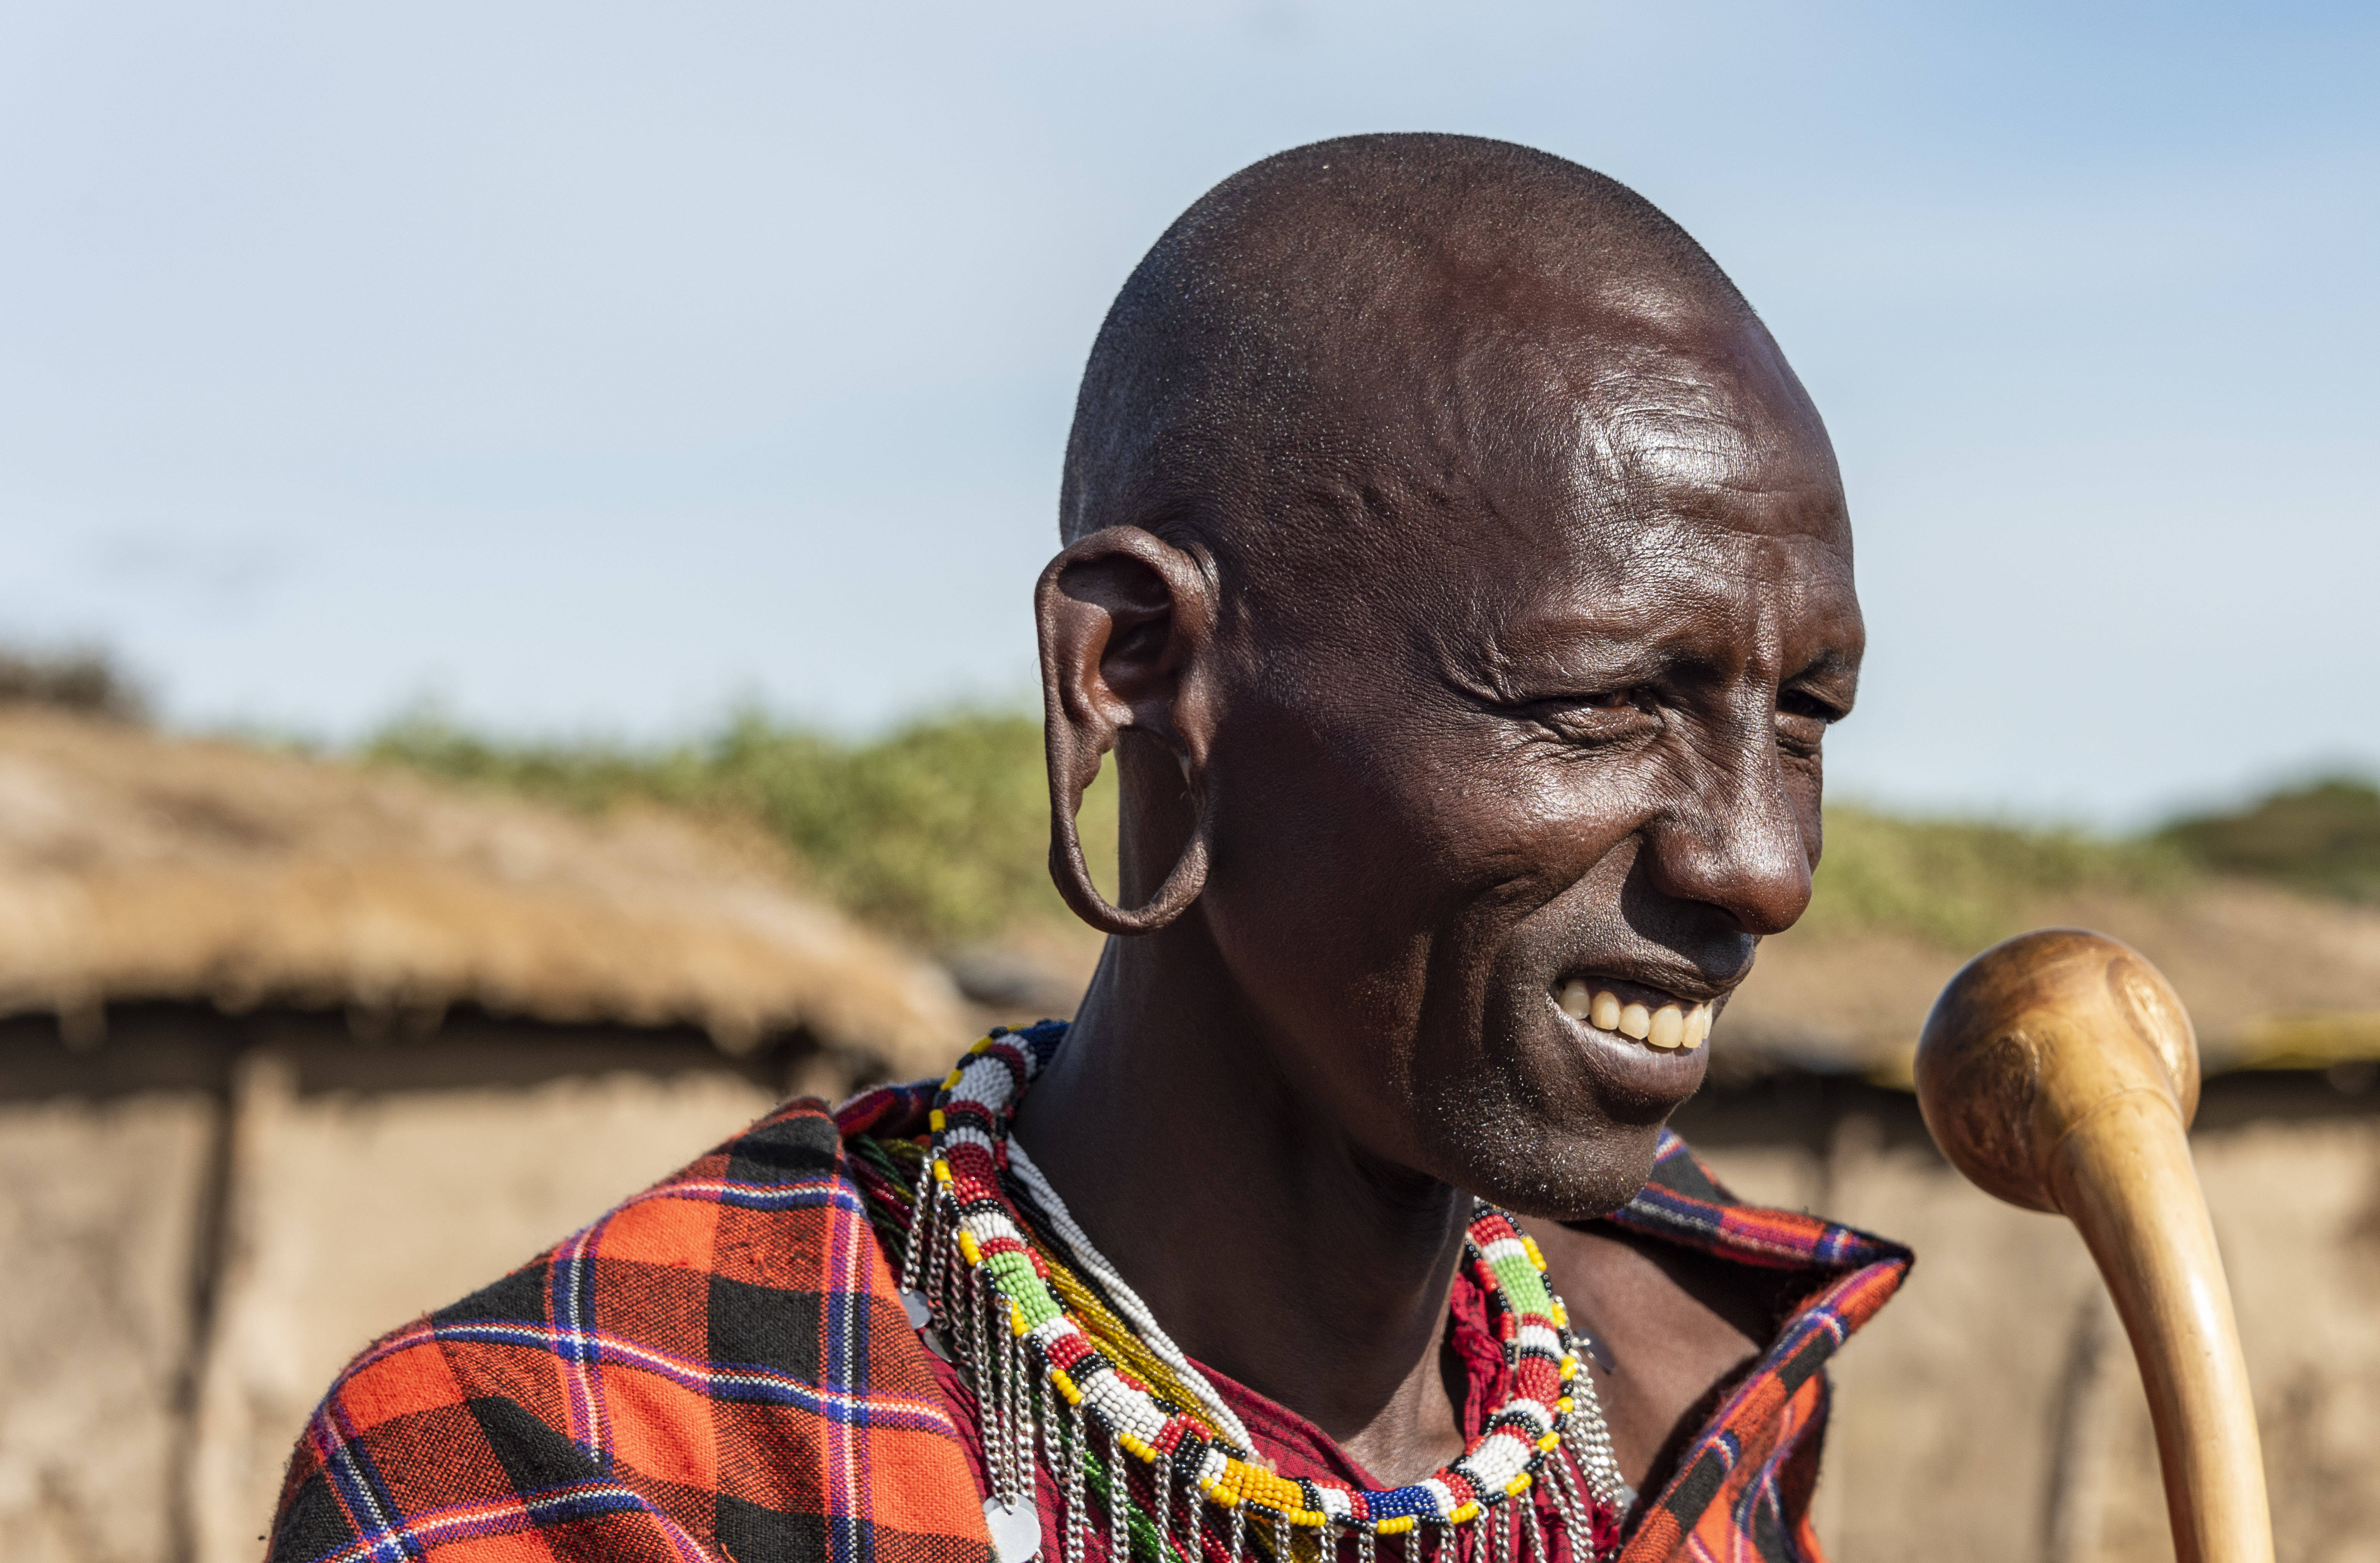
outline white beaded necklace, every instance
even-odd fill
[[[1257,1461],[1246,1428],[1095,1246],[1009,1131],[1017,1102],[1064,1030],[1054,1024],[1021,1034],[993,1033],[962,1059],[935,1097],[927,1169],[914,1200],[902,1281],[915,1317],[929,1316],[972,1372],[993,1496],[984,1505],[1004,1563],[1020,1563],[1039,1545],[1031,1494],[1034,1467],[1049,1470],[1068,1497],[1067,1563],[1081,1563],[1089,1436],[1103,1436],[1112,1551],[1126,1557],[1125,1454],[1148,1466],[1155,1476],[1158,1530],[1173,1534],[1174,1486],[1189,1486],[1194,1557],[1200,1495],[1228,1521],[1228,1555],[1244,1559],[1247,1523],[1269,1525],[1277,1557],[1287,1560],[1294,1529],[1355,1540],[1358,1563],[1372,1563],[1378,1538],[1445,1535],[1485,1518],[1496,1563],[1512,1563],[1526,1526],[1538,1563],[1548,1557],[1534,1503],[1516,1500],[1542,1480],[1580,1556],[1590,1554],[1590,1499],[1622,1513],[1632,1498],[1560,1301],[1544,1287],[1544,1258],[1507,1216],[1480,1205],[1472,1222],[1467,1255],[1489,1292],[1516,1388],[1459,1459],[1422,1483],[1367,1492],[1328,1480],[1286,1481]],[[1050,1292],[1050,1275],[1000,1184],[1013,1172],[1077,1268],[1113,1302],[1118,1316],[1204,1416],[1175,1411],[1104,1354]]]

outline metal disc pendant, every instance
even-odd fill
[[[1042,1536],[1037,1504],[1029,1493],[1020,1494],[1013,1506],[1001,1502],[996,1496],[984,1499],[983,1509],[997,1563],[1028,1563],[1039,1554]]]
[[[947,1362],[952,1360],[951,1355],[940,1335],[932,1325],[930,1309],[923,1293],[915,1290],[905,1288],[900,1291],[905,1310],[911,1327],[917,1332],[925,1347],[936,1356]]]

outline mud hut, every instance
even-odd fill
[[[805,896],[769,842],[656,814],[591,819],[252,746],[170,739],[126,723],[20,707],[0,710],[0,1555],[18,1563],[127,1563],[256,1557],[285,1450],[328,1375],[370,1337],[512,1266],[797,1088],[835,1095],[866,1078],[939,1068],[970,1023],[946,976]]]

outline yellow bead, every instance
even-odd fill
[[[1380,1522],[1376,1526],[1377,1533],[1384,1535],[1402,1533],[1415,1529],[1416,1524],[1415,1517],[1407,1515],[1396,1517]]]
[[[1503,1489],[1507,1496],[1516,1496],[1527,1490],[1532,1481],[1530,1474],[1524,1472],[1513,1478]]]
[[[934,1109],[929,1111],[929,1128],[937,1132],[944,1130],[947,1126],[946,1114],[941,1109]]]
[[[973,1234],[962,1230],[958,1241],[962,1254],[968,1265],[975,1266],[981,1262],[981,1251]]]
[[[945,1090],[954,1089],[963,1078],[963,1072],[954,1068],[945,1078],[942,1085]]]
[[[1558,1434],[1548,1432],[1537,1440],[1536,1447],[1542,1451],[1551,1451],[1559,1446],[1560,1440]]]
[[[1051,1373],[1051,1381],[1070,1404],[1080,1404],[1082,1399],[1081,1392],[1065,1370],[1052,1368]]]
[[[1458,1524],[1467,1522],[1477,1516],[1480,1511],[1480,1506],[1474,1501],[1466,1503],[1452,1512],[1449,1517],[1451,1521]]]
[[[1524,1232],[1521,1237],[1524,1251],[1535,1267],[1541,1272],[1547,1268],[1546,1262],[1541,1250],[1531,1236]]]
[[[1567,1414],[1575,1411],[1575,1403],[1572,1398],[1565,1396],[1557,1400],[1556,1410],[1562,1413]]]
[[[1570,1319],[1565,1305],[1560,1296],[1551,1298],[1551,1316],[1554,1323],[1558,1327],[1567,1327]]]
[[[989,1036],[973,1043],[968,1050],[971,1055],[978,1055],[983,1053],[991,1046],[992,1040]]]
[[[945,1160],[938,1159],[933,1166],[933,1176],[938,1182],[946,1183],[953,1181],[953,1175]]]

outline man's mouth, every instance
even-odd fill
[[[1574,976],[1562,984],[1555,995],[1556,1005],[1572,1021],[1612,1038],[1635,1041],[1662,1051],[1685,1051],[1699,1048],[1710,1034],[1715,1006],[1709,1001],[1689,1002],[1644,985]]]

